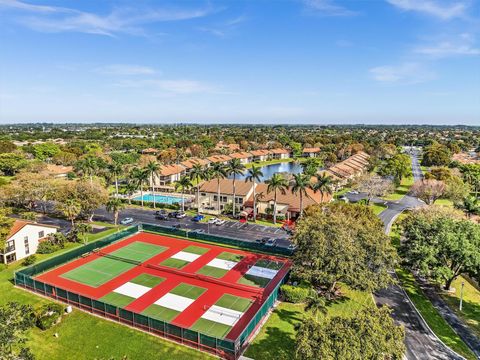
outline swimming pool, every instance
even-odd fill
[[[155,203],[172,204],[177,204],[182,202],[182,198],[174,196],[162,195],[155,195],[155,199]],[[148,202],[153,202],[154,200],[154,196],[151,194],[144,194],[143,197],[143,201]],[[142,196],[138,196],[138,197],[133,198],[133,200],[140,201],[142,200]]]

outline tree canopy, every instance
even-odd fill
[[[391,245],[388,238],[384,233],[382,223],[368,207],[362,205],[337,203],[324,206],[312,206],[306,209],[304,218],[298,222],[293,240],[298,247],[293,260],[293,276],[301,280],[307,281],[317,288],[323,289],[330,293],[334,291],[337,282],[343,282],[353,288],[367,290],[372,290],[384,287],[393,282],[388,270],[394,267],[397,257],[395,250]]]
[[[423,155],[422,159],[421,164],[425,166],[441,166],[448,165],[451,160],[451,153],[447,146],[436,142],[435,142],[430,145],[425,147],[423,151]]]
[[[341,317],[331,317],[319,322],[311,318],[307,318],[299,327],[296,338],[296,358],[300,360],[335,360],[339,359],[346,360],[402,360],[405,351],[404,338],[404,331],[402,327],[395,325],[393,320],[390,316],[390,311],[386,306],[379,309],[373,306],[364,308],[349,318]]]
[[[415,210],[401,223],[404,239],[401,244],[401,253],[407,266],[413,270],[418,271],[421,275],[442,283],[445,289],[449,289],[451,284],[460,274],[465,273],[474,275],[480,272],[480,225],[464,219],[450,210],[440,207],[433,207]]]

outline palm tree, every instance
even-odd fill
[[[197,214],[199,214],[200,210],[200,202],[199,204],[200,199],[199,195],[200,183],[204,178],[205,174],[205,169],[200,164],[196,163],[195,163],[191,169],[189,175],[191,180],[196,183],[196,196],[197,210]]]
[[[184,192],[189,189],[193,186],[188,176],[184,175],[179,180],[174,183],[175,185],[175,191],[178,191],[180,188],[182,195],[182,211],[186,210],[185,209],[184,198]]]
[[[98,169],[99,167],[98,163],[98,159],[92,156],[88,156],[82,161],[84,162],[83,167],[85,171],[85,175],[88,175],[90,179],[90,183],[93,184],[93,176]]]
[[[300,202],[300,210],[299,217],[301,217],[303,213],[303,197],[306,196],[308,197],[308,193],[307,190],[311,188],[310,176],[306,174],[300,173],[293,175],[293,180],[291,184],[291,190],[292,194],[299,194]]]
[[[90,224],[86,223],[79,223],[81,224],[77,224],[76,229],[78,233],[78,234],[83,236],[83,240],[85,246],[88,241],[87,237],[88,235],[88,233],[92,231],[92,227]]]
[[[277,173],[275,173],[270,179],[265,181],[267,185],[267,193],[274,192],[274,200],[273,217],[273,221],[275,225],[276,223],[277,207],[277,191],[279,191],[283,194],[286,194],[286,189],[288,188],[288,184],[286,179],[281,175]]]
[[[214,163],[211,168],[210,175],[211,173],[211,178],[216,179],[217,179],[217,210],[220,215],[220,180],[225,178],[227,175],[225,165],[221,163]]]
[[[263,173],[260,168],[254,165],[251,165],[253,166],[249,169],[248,170],[247,175],[245,179],[245,182],[252,182],[253,194],[253,216],[255,222],[256,220],[257,214],[256,203],[257,199],[256,192],[256,183],[260,181],[263,176]]]
[[[128,197],[128,203],[131,204],[131,197],[136,190],[138,190],[139,187],[137,182],[133,180],[129,180],[125,186],[124,188],[125,192],[125,193]]]
[[[144,204],[143,193],[143,188],[144,182],[148,179],[149,175],[147,171],[145,169],[141,169],[136,167],[132,169],[131,174],[132,179],[136,182],[137,188],[141,189],[140,190],[141,196],[141,205],[143,208]]]
[[[106,210],[109,212],[113,212],[114,218],[114,224],[116,227],[118,223],[119,211],[125,208],[125,206],[122,201],[118,198],[110,198],[106,205]]]
[[[78,216],[81,212],[81,206],[79,202],[73,199],[67,199],[66,201],[57,205],[57,209],[69,220],[71,221],[72,227],[76,226],[75,225],[74,221]]]
[[[108,168],[110,172],[114,176],[115,188],[116,197],[118,197],[119,193],[118,180],[118,176],[122,173],[124,169],[122,165],[123,164],[121,164],[117,162],[112,162],[114,163],[109,164]]]
[[[318,314],[321,313],[326,313],[325,299],[322,297],[315,291],[316,292],[312,292],[312,294],[307,297],[307,303],[305,307],[306,311],[312,311],[312,312],[315,317],[317,321],[318,319]]]
[[[312,189],[313,187],[314,192],[320,192],[323,201],[324,194],[327,194],[332,195],[333,193],[333,181],[332,177],[324,173],[322,174],[317,175],[317,180],[315,184],[314,183]]]
[[[236,207],[236,189],[235,185],[236,179],[236,175],[240,175],[244,173],[245,167],[241,162],[240,159],[231,159],[228,163],[226,169],[228,175],[233,175],[232,185],[233,187],[233,217],[235,217]]]
[[[159,165],[158,163],[154,161],[150,161],[146,166],[145,170],[149,173],[150,177],[150,182],[152,187],[153,203],[153,207],[156,208],[155,190],[154,181],[154,176],[157,172],[159,169]]]

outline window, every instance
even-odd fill
[[[25,238],[24,236],[24,245],[27,246],[29,244],[28,237],[27,235]]]
[[[25,249],[25,254],[28,255],[29,255],[30,251],[29,253],[29,248],[28,244],[26,244]]]
[[[217,201],[218,198],[217,195],[214,195],[213,197],[213,201]]]
[[[228,200],[227,196],[221,196],[221,202],[227,202]]]
[[[14,240],[11,240],[7,242],[6,247],[6,253],[11,252],[15,250],[15,244]]]
[[[234,200],[236,200],[236,204],[243,204],[243,198],[239,197],[235,197],[237,198]]]
[[[206,193],[201,193],[201,196],[206,196]]]
[[[45,232],[43,230],[38,233],[39,238],[43,238],[45,236]]]

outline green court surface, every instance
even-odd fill
[[[180,296],[186,297],[192,299],[196,299],[203,294],[206,290],[207,289],[191,285],[184,283],[180,284],[170,291],[170,293]]]
[[[118,307],[121,308],[125,307],[136,299],[125,295],[113,292],[112,292],[108,294],[98,300]]]
[[[245,312],[250,306],[253,303],[250,299],[239,297],[228,294],[224,294],[215,304],[216,305],[225,308],[241,312]]]
[[[220,278],[224,276],[228,271],[229,270],[221,269],[219,268],[206,265],[197,271],[198,274],[200,274],[216,278]]]
[[[208,252],[210,249],[202,247],[192,245],[187,247],[180,251],[182,251],[187,252],[199,255],[202,255]]]
[[[112,255],[132,260],[143,262],[152,257],[165,251],[168,248],[161,246],[152,244],[139,241],[135,241],[117,250],[110,253]]]
[[[107,282],[121,274],[135,267],[137,265],[104,257],[101,257],[65,273],[61,275],[61,277],[87,285],[94,287],[97,287]]]
[[[185,266],[191,262],[189,262],[184,260],[172,258],[169,258],[160,263],[160,265],[174,268],[179,269],[183,268]]]
[[[163,278],[148,274],[145,273],[140,275],[129,281],[129,282],[148,287],[153,288],[165,280],[165,278]]]
[[[239,262],[245,257],[241,255],[228,252],[223,252],[216,257],[216,258],[229,261]]]
[[[142,314],[161,321],[170,322],[181,312],[175,310],[164,307],[156,304],[152,304],[143,311]]]
[[[251,286],[261,287],[263,288],[267,286],[267,285],[270,281],[270,279],[256,276],[248,274],[244,274],[237,282],[238,283]]]
[[[196,331],[200,332],[200,333],[218,338],[223,338],[227,335],[231,328],[231,326],[215,322],[207,319],[199,318],[193,325],[190,329]]]
[[[64,278],[94,287],[97,287],[105,283],[136,266],[135,264],[130,263],[106,257],[100,257],[61,275]],[[168,248],[147,243],[137,241],[129,244],[109,254],[131,260],[142,262],[166,250]]]
[[[274,270],[280,270],[284,265],[284,263],[279,261],[274,261],[265,259],[261,259],[256,262],[255,266],[266,268]]]

